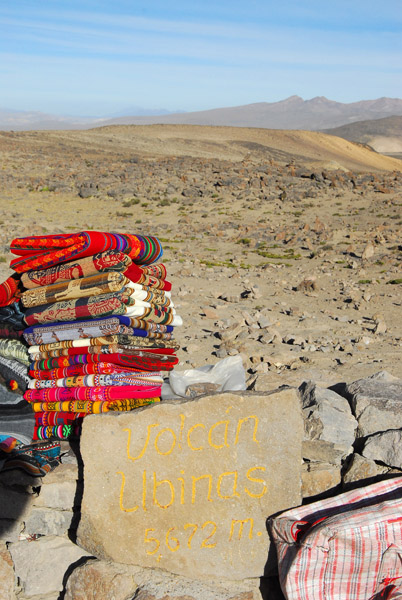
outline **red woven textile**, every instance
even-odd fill
[[[94,346],[90,348],[81,347],[65,348],[64,351],[59,353],[56,351],[43,352],[41,357],[33,358],[33,360],[46,360],[52,358],[59,358],[65,356],[84,354],[117,354],[115,353],[133,354],[137,355],[142,352],[155,354],[170,355],[175,355],[175,349],[167,347],[146,347],[124,346],[115,344],[117,345]],[[101,348],[102,350],[97,351],[97,348]]]
[[[132,264],[131,258],[125,254],[116,250],[108,250],[108,251],[51,267],[47,269],[33,270],[22,274],[21,281],[26,289],[35,289],[35,288],[73,280],[90,276],[95,274],[113,271],[123,272]]]
[[[27,390],[24,394],[24,399],[28,402],[59,402],[79,400],[86,401],[108,401],[129,399],[133,399],[137,398],[142,399],[160,397],[161,386],[154,386],[147,388],[132,386],[100,386],[98,387],[70,387],[52,388],[37,390],[38,389]],[[53,409],[49,406],[48,411]],[[82,411],[73,411],[77,413]]]
[[[18,300],[21,294],[21,291],[19,285],[19,276],[13,275],[6,279],[0,286],[0,306],[7,306]]]
[[[84,417],[87,413],[64,412],[60,411],[56,411],[50,412],[47,411],[43,412],[34,412],[36,426],[51,426],[67,424]]]
[[[75,259],[81,258],[111,249],[120,251],[130,256],[133,261],[142,264],[150,264],[158,259],[163,252],[157,238],[127,234],[117,234],[93,231],[83,231],[73,234],[66,234],[17,238],[12,241],[10,248],[11,252],[21,257],[11,261],[10,265],[16,272],[21,273],[31,270],[43,269]]]
[[[178,358],[174,355],[165,355],[140,352],[136,355],[132,354],[115,353],[109,354],[87,354],[73,355],[66,357],[61,357],[36,361],[32,362],[30,366],[31,370],[47,370],[79,364],[86,364],[102,362],[106,362],[119,365],[133,369],[152,371],[170,371],[178,362]]]
[[[28,326],[58,322],[82,320],[120,314],[125,314],[126,309],[124,300],[126,299],[124,292],[112,292],[97,296],[67,300],[33,307],[25,309],[25,313],[24,320]]]
[[[162,278],[155,277],[154,272],[165,272],[166,270],[162,264],[159,265],[160,269],[151,271],[151,267],[146,267],[142,268],[135,264],[131,264],[124,272],[124,275],[134,283],[139,283],[148,287],[162,290],[166,291],[170,291],[172,286],[170,282]]]
[[[98,362],[99,363],[72,365],[65,367],[61,367],[48,370],[29,370],[29,376],[34,379],[46,380],[51,379],[55,379],[80,375],[101,374],[128,373],[134,374],[138,377],[141,376],[146,377],[155,376],[159,373],[158,371],[154,372],[134,370],[124,366],[116,365],[110,363]]]

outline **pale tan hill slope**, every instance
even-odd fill
[[[402,171],[402,161],[375,152],[366,147],[335,136],[317,132],[294,130],[273,130],[252,128],[196,126],[192,125],[124,125],[97,128],[83,131],[40,131],[6,132],[0,133],[0,152],[38,153],[42,155],[68,152],[77,156],[84,155],[108,155],[119,156],[123,159],[140,157],[186,156],[237,161],[247,158],[258,160],[272,160],[285,164],[293,160],[298,164],[313,168],[340,169],[354,171]]]
[[[335,128],[323,130],[323,132],[343,138],[352,141],[370,145],[376,152],[387,153],[402,153],[402,116],[392,116],[386,118],[380,119],[361,121]]]
[[[118,143],[121,151],[129,148],[134,152],[153,155],[212,157],[231,160],[240,160],[248,156],[269,157],[286,160],[293,158],[304,163],[331,168],[341,168],[360,171],[383,170],[402,170],[402,161],[381,155],[362,146],[341,138],[317,132],[294,130],[273,130],[250,128],[193,126],[189,125],[150,125],[148,126],[115,126],[95,129],[84,132],[68,132],[68,137],[98,144],[107,139],[109,144]]]

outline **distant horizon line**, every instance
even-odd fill
[[[373,102],[381,100],[402,100],[400,97],[381,96],[376,98],[363,99],[350,102],[342,102],[337,100],[333,100],[323,95],[305,99],[297,94],[294,94],[280,100],[269,102],[264,100],[233,105],[191,110],[178,109],[172,110],[162,108],[158,109],[149,109],[144,107],[136,106],[131,110],[138,112],[130,112],[130,108],[117,110],[99,115],[76,114],[49,112],[38,109],[19,109],[4,107],[0,107],[0,117],[1,113],[20,114],[25,114],[29,115],[36,114],[54,118],[67,119],[77,119],[81,120],[88,119],[98,121],[129,117],[153,117],[204,112],[264,104],[278,104],[292,100],[300,100],[303,102],[311,102],[315,100],[321,100],[344,105],[350,105],[365,102]]]

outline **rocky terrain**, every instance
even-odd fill
[[[303,450],[302,491],[305,502],[355,483],[401,472],[400,437],[397,402],[400,397],[400,367],[402,344],[401,307],[402,162],[334,137],[306,132],[273,132],[238,129],[153,126],[107,128],[83,132],[42,132],[0,133],[1,168],[0,173],[0,272],[3,279],[9,275],[9,242],[16,236],[96,229],[157,235],[162,241],[176,309],[185,323],[174,332],[181,347],[179,370],[214,363],[227,356],[242,355],[249,389],[262,393],[286,384],[300,389],[305,427]],[[238,587],[201,586],[157,571],[135,570],[100,561],[83,564],[87,558],[67,537],[75,527],[80,498],[78,481],[83,476],[73,451],[65,443],[63,464],[41,481],[17,481],[12,474],[3,474],[1,484],[9,489],[8,537],[13,534],[12,557],[2,546],[0,565],[4,583],[3,598],[14,598],[14,570],[20,574],[19,599],[85,599],[107,597],[124,591],[142,600],[192,598],[255,600],[260,594],[245,581]],[[31,512],[26,514],[25,538],[21,538],[18,525],[24,515],[21,492],[28,495]],[[275,580],[266,581],[263,598],[276,600]],[[38,577],[39,568],[52,556],[53,564]],[[34,559],[30,545],[39,532]],[[378,371],[388,372],[367,380]]]
[[[299,381],[306,377],[330,383],[365,376],[383,368],[398,376],[402,340],[401,319],[401,250],[402,162],[370,151],[339,138],[308,132],[273,132],[254,130],[219,128],[156,126],[107,128],[85,132],[29,132],[0,134],[1,244],[1,276],[8,277],[9,243],[16,236],[95,229],[147,233],[160,236],[165,250],[164,257],[174,287],[178,311],[185,322],[177,331],[182,366],[209,364],[229,354],[241,353],[250,378],[258,377],[262,386]],[[331,160],[334,141],[337,145],[337,161]],[[350,164],[366,166],[352,173]]]

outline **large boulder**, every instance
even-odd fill
[[[67,581],[64,600],[97,600],[102,599],[125,600],[137,599],[148,600],[218,600],[253,600],[261,597],[258,591],[260,580],[250,580],[231,582],[223,582],[197,581],[168,573],[159,569],[147,569],[99,560],[87,562],[73,570]]]
[[[347,487],[361,480],[377,478],[387,473],[390,469],[383,465],[379,465],[374,461],[366,458],[356,453],[353,454],[345,472],[343,476],[343,484]]]
[[[368,438],[365,443],[362,454],[368,459],[370,459],[398,469],[402,469],[402,430],[391,430],[376,434]]]
[[[25,540],[10,544],[9,548],[14,564],[15,573],[19,580],[25,597],[29,598],[35,596],[44,597],[48,594],[63,591],[63,580],[66,572],[69,567],[84,557],[91,555],[66,538],[54,536],[45,536],[33,541]]]
[[[295,389],[288,389],[271,393],[235,392],[204,396],[191,401],[177,400],[154,405],[128,413],[92,415],[84,420],[81,443],[85,485],[77,543],[99,558],[127,564],[164,569],[191,578],[225,578],[235,580],[263,575],[269,548],[266,520],[272,514],[301,503],[301,447],[303,428],[299,399]]]
[[[15,591],[15,578],[13,564],[9,551],[4,543],[0,543],[0,598],[3,600],[16,600],[17,598]]]
[[[305,430],[305,440],[315,441],[317,456],[314,456],[314,444],[309,444],[306,450],[309,454],[308,460],[321,461],[324,453],[326,462],[340,465],[341,459],[354,452],[352,446],[355,439],[355,431],[357,427],[357,421],[353,416],[347,400],[332,390],[318,387],[314,382],[303,382],[299,389],[302,405]]]
[[[64,600],[96,600],[101,599],[126,600],[133,598],[138,588],[135,578],[135,573],[134,569],[127,566],[109,562],[96,560],[90,560],[75,569],[68,578],[66,585],[66,591],[64,596]]]
[[[402,428],[402,380],[394,377],[385,372],[380,372],[370,377],[358,380],[346,386],[345,392],[350,402],[355,415],[358,421],[358,437],[365,437],[381,431]]]

